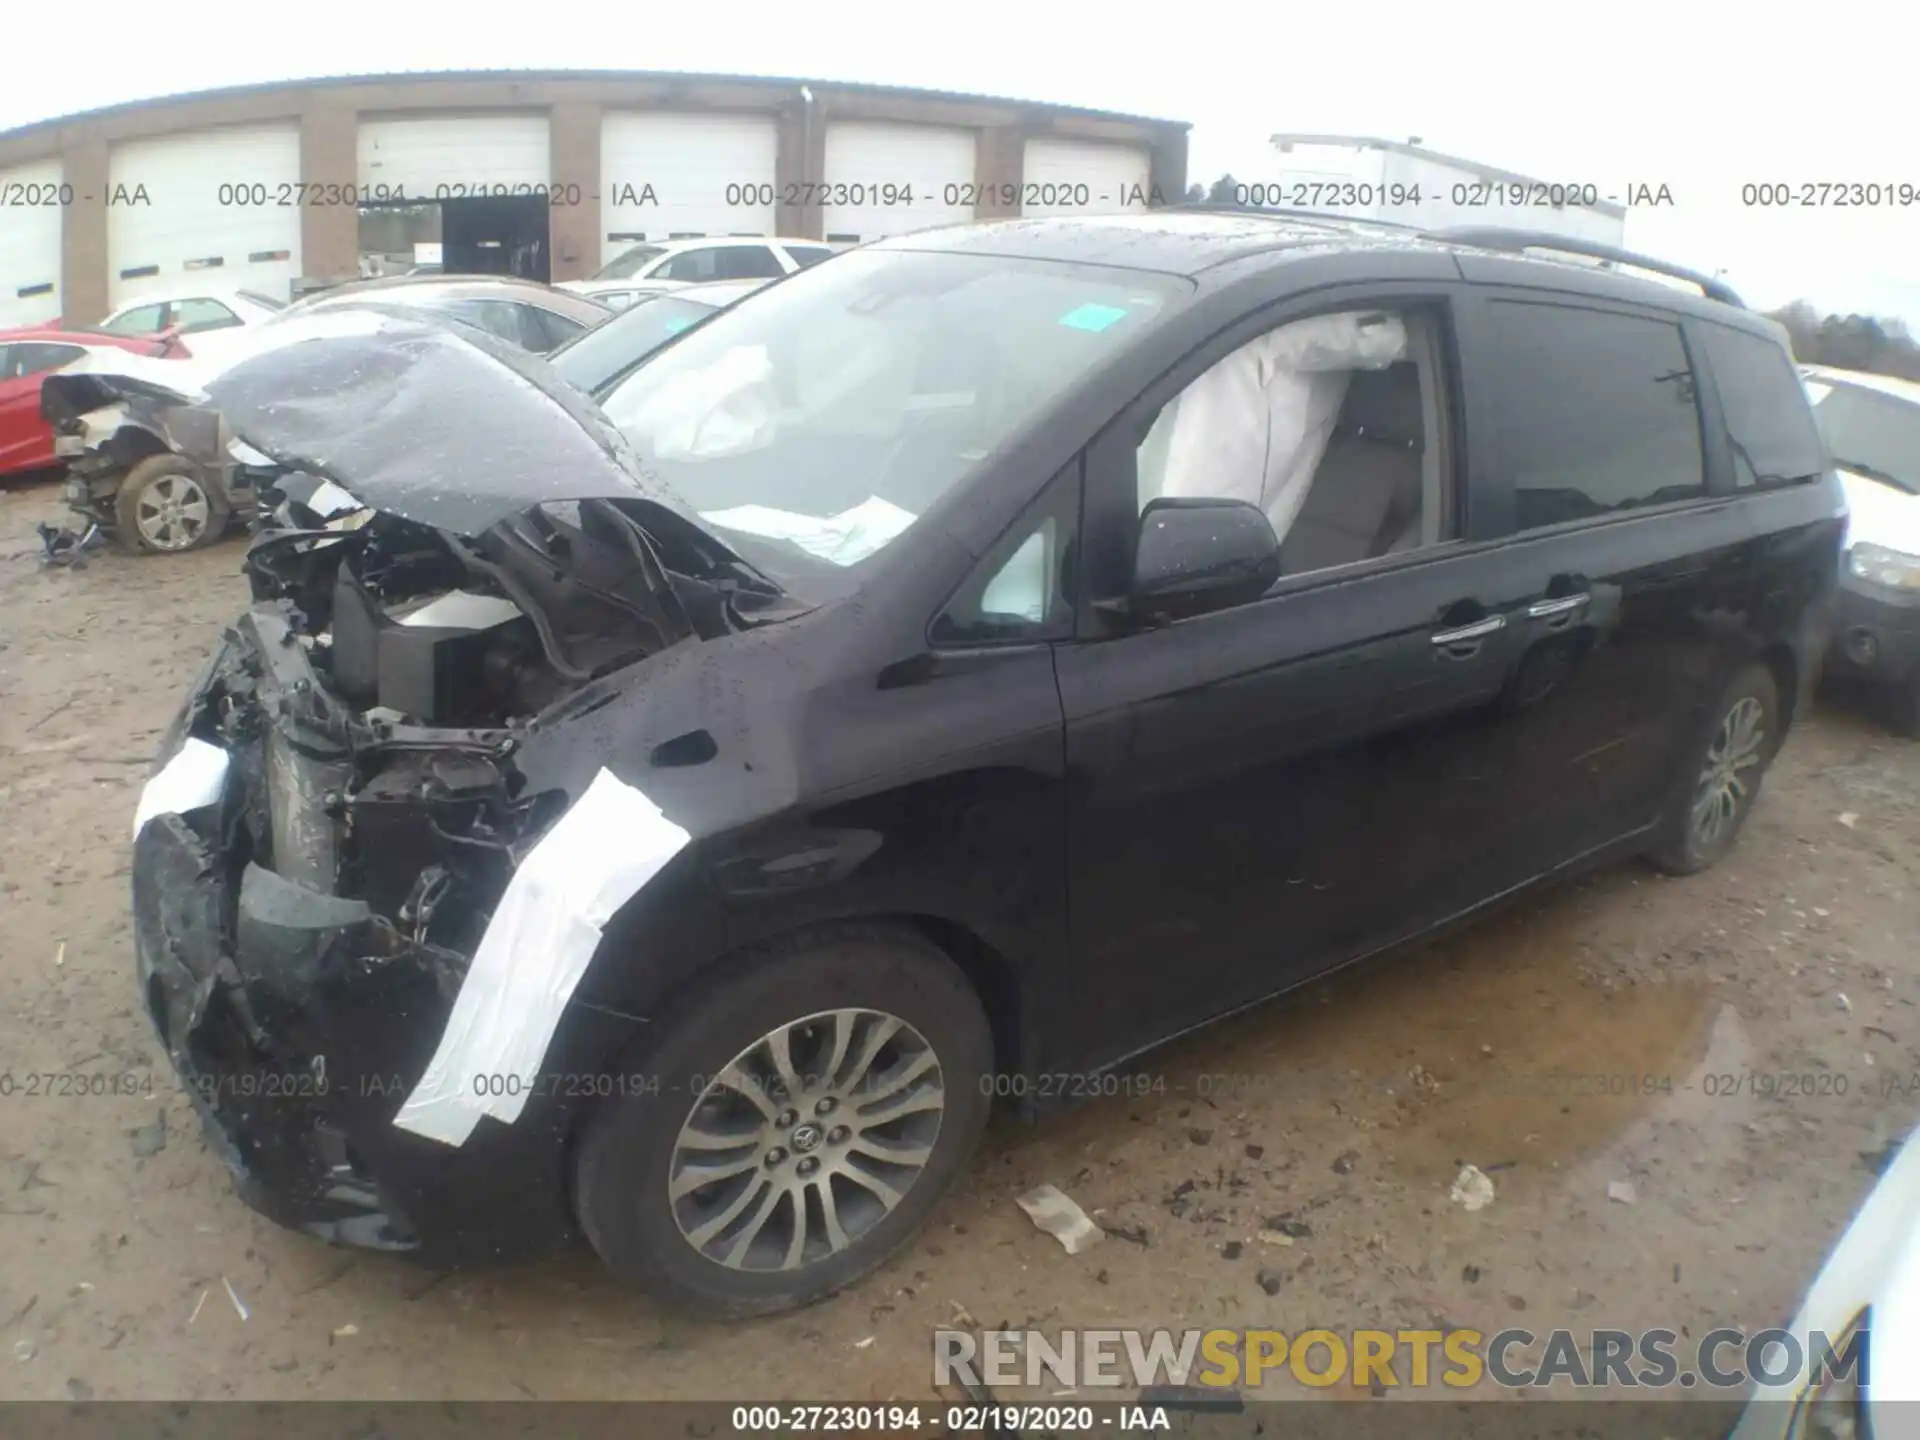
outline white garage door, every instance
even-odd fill
[[[829,125],[825,138],[823,224],[827,240],[857,241],[974,219],[975,135],[972,131],[918,125],[850,122]]]
[[[504,114],[361,119],[358,129],[358,182],[373,195],[429,201],[486,194],[537,194],[551,183],[548,118],[544,112]]]
[[[110,304],[116,307],[140,295],[202,282],[215,289],[252,288],[281,299],[288,299],[290,282],[300,274],[301,215],[299,133],[296,125],[207,130],[115,145],[110,156],[107,214]]]
[[[1024,151],[1021,213],[1026,216],[1121,213],[1146,210],[1151,168],[1148,153],[1134,147],[1043,138],[1028,139]]]
[[[58,159],[0,171],[0,327],[45,323],[61,314],[62,219],[67,198],[62,191],[63,168]]]
[[[613,112],[604,116],[601,149],[602,264],[641,240],[735,234],[775,234],[777,129],[771,116]]]

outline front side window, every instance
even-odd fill
[[[1587,519],[1702,496],[1707,492],[1696,388],[1680,328],[1667,321],[1556,304],[1497,300],[1489,304],[1494,344],[1487,382],[1493,400],[1499,452],[1513,488],[1516,526],[1522,530]]]
[[[644,464],[730,542],[804,596],[808,582],[840,590],[831,577],[888,545],[1071,387],[1129,346],[1192,293],[1186,280],[1068,264],[934,252],[868,251],[795,275],[687,333],[600,398],[603,409],[634,443]]]
[[[239,326],[242,322],[229,307],[215,299],[200,297],[174,302],[172,322],[184,334],[202,333],[208,331]]]
[[[660,246],[638,245],[624,252],[606,265],[596,275],[594,279],[625,280],[634,278],[653,261],[666,253]]]
[[[161,328],[166,308],[162,303],[135,307],[108,321],[101,328],[108,333],[131,336],[155,335]]]
[[[1310,573],[1410,550],[1450,535],[1446,450],[1438,434],[1442,383],[1439,312],[1417,307],[1352,310],[1303,318],[1258,336],[1214,363],[1160,410],[1135,456],[1140,508],[1162,497],[1241,500],[1262,509],[1281,544],[1282,575]]]
[[[1823,378],[1807,381],[1807,390],[1813,401],[1813,416],[1837,466],[1914,494],[1920,494],[1920,405],[1864,387]]]
[[[1765,337],[1711,323],[1703,325],[1707,361],[1713,372],[1725,420],[1736,485],[1742,488],[1764,488],[1797,482],[1819,475],[1825,467],[1819,433],[1802,397],[1802,389],[1785,349]]]

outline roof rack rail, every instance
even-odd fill
[[[1419,228],[1404,223],[1371,217],[1297,207],[1260,207],[1222,202],[1184,202],[1158,208],[1165,210],[1251,216],[1281,219],[1296,219],[1335,224],[1361,224],[1405,231],[1411,234],[1420,233]]]
[[[1444,242],[1515,253],[1531,250],[1557,251],[1564,254],[1580,255],[1661,274],[1699,287],[1706,298],[1738,308],[1747,308],[1737,292],[1723,282],[1689,269],[1601,242],[1587,241],[1554,233],[1488,226],[1463,226],[1425,231],[1429,238]]]

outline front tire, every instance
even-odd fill
[[[224,532],[228,512],[220,497],[196,474],[193,466],[176,455],[152,455],[134,465],[121,480],[115,498],[115,530],[121,543],[137,553],[177,553],[201,547]]]
[[[1690,875],[1709,868],[1731,850],[1758,796],[1762,780],[1781,742],[1778,687],[1770,668],[1756,663],[1740,671],[1713,712],[1712,727],[1705,741],[1691,748],[1660,838],[1649,857],[1656,867],[1671,875]]]
[[[640,1092],[613,1097],[590,1120],[575,1159],[576,1206],[584,1232],[609,1267],[684,1312],[733,1320],[778,1312],[817,1302],[875,1269],[914,1232],[976,1148],[988,1115],[993,1039],[979,1000],[963,974],[938,948],[912,930],[859,925],[796,937],[740,959],[715,981],[698,982],[666,1006],[627,1071],[645,1077]]]

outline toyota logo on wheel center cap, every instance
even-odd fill
[[[795,1151],[802,1153],[810,1152],[817,1147],[823,1137],[820,1128],[809,1122],[794,1128],[789,1139]]]

